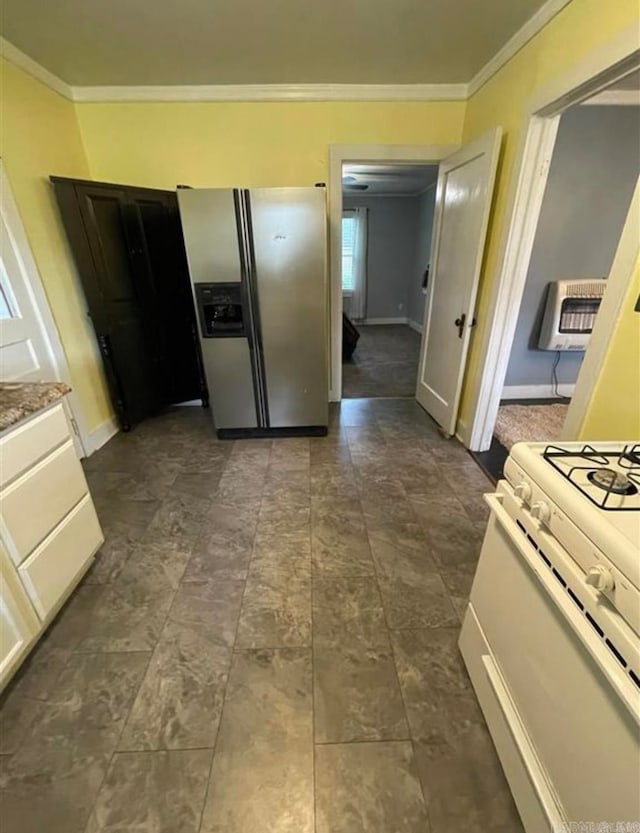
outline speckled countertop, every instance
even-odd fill
[[[0,431],[5,430],[29,416],[45,408],[71,391],[70,387],[66,384],[61,382],[44,383],[18,383],[2,382],[0,386]]]

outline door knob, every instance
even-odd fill
[[[454,323],[458,328],[458,337],[461,338],[463,337],[464,327],[466,319],[466,315],[464,312],[461,317],[457,318]]]

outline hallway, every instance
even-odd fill
[[[480,496],[492,486],[459,443],[443,440],[430,420],[413,400],[347,400],[333,410],[328,438],[219,442],[213,437],[209,413],[199,408],[178,408],[115,438],[85,465],[106,538],[97,561],[3,699],[0,752],[3,833],[356,833],[518,833],[522,828],[457,648],[457,639],[487,516]]]
[[[347,399],[373,397],[411,397],[415,395],[421,335],[405,324],[394,324],[390,325],[357,325],[361,336],[351,360],[343,362],[343,397]]]

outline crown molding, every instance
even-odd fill
[[[468,84],[468,98],[472,96],[485,84],[521,49],[551,21],[571,0],[548,0],[504,45],[477,73]]]
[[[0,37],[0,54],[67,99],[77,102],[207,102],[308,101],[466,101],[494,75],[559,12],[572,0],[548,0],[479,71],[469,83],[443,84],[303,84],[120,86],[71,86],[46,69],[5,39]]]
[[[600,106],[640,106],[640,90],[609,89],[601,92],[581,102],[581,106],[599,105]]]
[[[184,85],[162,86],[83,86],[73,88],[73,100],[80,102],[188,102],[199,101],[222,102],[291,101],[463,101],[467,99],[467,84],[268,84],[264,85]]]
[[[71,86],[46,69],[4,38],[0,37],[0,55],[32,76],[57,93],[70,100],[73,100],[73,90]]]

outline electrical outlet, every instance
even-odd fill
[[[399,304],[398,305],[398,309],[401,313],[404,309],[404,305],[405,304],[401,303]]]

